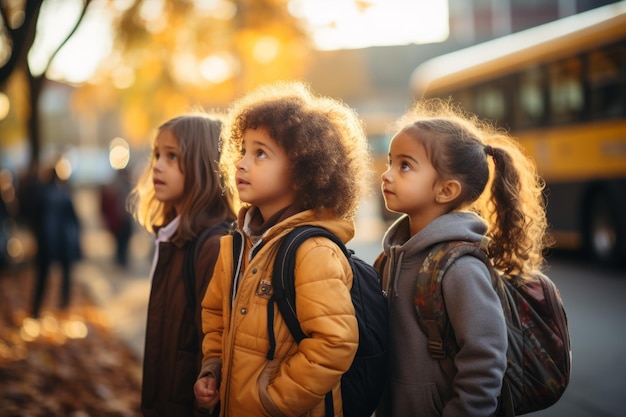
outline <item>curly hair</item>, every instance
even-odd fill
[[[222,134],[223,157],[220,166],[227,185],[234,191],[234,181],[235,166],[241,155],[243,136],[246,129],[266,128],[269,134],[286,152],[291,163],[291,182],[296,186],[298,202],[306,209],[330,209],[338,217],[351,218],[355,215],[360,199],[369,189],[370,183],[369,178],[372,173],[371,156],[362,123],[355,111],[340,101],[327,97],[315,96],[306,84],[299,82],[279,82],[274,84],[261,86],[234,103],[225,122]]]
[[[484,218],[488,225],[487,236],[491,239],[489,251],[495,267],[509,274],[522,274],[540,268],[544,262],[543,251],[550,242],[546,234],[547,224],[544,199],[542,193],[546,183],[539,177],[534,161],[527,156],[519,142],[506,133],[449,101],[432,99],[418,101],[398,122],[398,130],[406,132],[424,145],[429,159],[441,178],[458,180],[463,189],[453,205],[452,210],[472,210]]]
[[[166,225],[178,215],[182,219],[177,233],[184,241],[189,240],[202,230],[218,221],[235,219],[232,195],[224,190],[219,172],[219,140],[222,124],[222,116],[218,114],[209,114],[199,110],[170,119],[158,127],[158,133],[169,129],[178,140],[180,152],[179,167],[184,176],[184,192],[185,198],[181,206],[181,212],[177,213],[172,203],[164,203],[156,199],[153,182],[153,166],[155,162],[154,155],[150,155],[151,159],[128,199],[128,208],[140,225],[150,232],[154,232],[156,227]]]

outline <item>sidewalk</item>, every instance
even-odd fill
[[[108,259],[86,261],[77,266],[74,274],[76,283],[82,285],[95,304],[99,306],[110,327],[113,334],[126,344],[136,357],[141,361],[143,354],[147,307],[150,289],[149,273],[150,265],[146,259],[133,259],[126,269],[120,268]]]
[[[113,240],[100,226],[92,191],[77,194],[77,207],[83,220],[84,231],[82,243],[84,258],[73,267],[70,306],[67,311],[58,311],[60,275],[59,267],[54,267],[48,284],[40,320],[29,318],[34,281],[32,236],[26,230],[17,230],[16,235],[24,247],[24,258],[20,263],[0,272],[0,417],[140,417],[141,370],[147,301],[149,294],[149,239],[139,232],[134,238],[130,264],[127,269],[118,268],[113,261]]]
[[[24,265],[0,272],[0,417],[28,416],[33,417],[107,417],[118,416],[131,417],[140,416],[139,407],[141,380],[141,362],[134,349],[130,349],[118,334],[115,308],[110,310],[97,303],[91,296],[93,285],[101,281],[101,273],[96,265],[86,260],[76,267],[71,296],[71,307],[66,311],[57,310],[59,276],[56,269],[51,277],[40,320],[29,318],[34,272],[32,267]]]

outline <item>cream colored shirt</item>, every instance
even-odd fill
[[[169,224],[164,227],[160,228],[157,233],[155,240],[155,249],[151,269],[150,275],[150,279],[152,279],[154,274],[158,259],[159,253],[159,244],[162,242],[169,242],[169,241],[176,231],[179,225],[180,221],[180,216],[175,217]]]

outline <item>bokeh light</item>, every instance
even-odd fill
[[[0,121],[6,118],[9,113],[10,109],[10,102],[9,97],[5,94],[1,92],[0,93]]]
[[[257,41],[253,50],[253,55],[255,59],[259,62],[264,64],[268,64],[274,60],[277,56],[279,52],[280,48],[280,44],[279,40],[272,36],[263,36]]]
[[[125,89],[130,87],[135,81],[135,75],[134,71],[131,67],[127,66],[121,66],[114,70],[112,74],[112,81],[115,87],[119,89]]]
[[[204,79],[214,84],[218,84],[232,78],[235,74],[238,68],[237,61],[231,54],[224,53],[222,54],[218,54],[210,55],[200,63],[200,73]]]
[[[80,339],[85,338],[88,334],[88,329],[86,325],[83,320],[79,317],[73,317],[66,321],[62,325],[63,332],[69,339]]]
[[[54,168],[56,173],[57,177],[63,181],[67,180],[71,177],[73,170],[72,164],[67,157],[61,157],[56,163]]]
[[[120,170],[125,168],[127,166],[130,159],[130,148],[128,142],[122,138],[116,136],[109,144],[109,162],[112,168],[116,170]]]
[[[24,259],[25,255],[24,247],[20,239],[12,237],[8,240],[6,249],[9,256],[14,262],[19,262]]]

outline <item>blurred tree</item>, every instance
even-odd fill
[[[68,116],[77,118],[95,134],[95,143],[104,144],[110,139],[111,129],[124,136],[134,146],[145,144],[146,137],[156,125],[178,113],[197,107],[216,110],[225,107],[230,101],[258,84],[281,79],[304,79],[312,46],[303,24],[289,12],[287,0],[72,0],[80,9],[75,22],[63,41],[46,56],[47,64],[34,69],[29,60],[29,54],[42,34],[39,24],[46,12],[53,14],[70,0],[0,0],[0,91],[5,91],[12,98],[11,121],[2,121],[2,137],[10,130],[15,137],[29,137],[32,162],[38,162],[42,145],[41,120],[39,101],[53,60],[76,31],[88,11],[104,4],[112,18],[114,38],[112,52],[100,65],[91,79],[75,87]],[[16,96],[29,98],[21,103]],[[118,120],[121,126],[109,126]]]
[[[0,0],[0,89],[5,89],[10,78],[15,75],[20,78],[26,77],[27,93],[22,95],[28,97],[28,103],[26,115],[26,128],[31,150],[31,164],[38,164],[41,146],[41,136],[39,119],[39,107],[40,99],[46,78],[46,73],[52,62],[59,52],[75,32],[83,18],[92,0],[81,0],[82,8],[75,23],[71,29],[49,56],[43,68],[32,69],[29,63],[28,55],[36,40],[41,9],[46,0],[27,0],[23,1],[11,0]]]
[[[172,0],[168,1],[134,0],[125,3],[125,9],[117,11],[113,22],[116,36],[113,53],[103,64],[99,73],[98,84],[113,87],[117,94],[105,94],[108,99],[100,101],[101,111],[117,108],[126,137],[132,144],[144,143],[149,131],[164,120],[176,114],[194,107],[217,109],[225,107],[229,101],[256,85],[274,80],[303,78],[311,46],[309,38],[300,22],[288,12],[288,0]],[[98,88],[92,85],[79,92],[77,101],[84,104]],[[121,7],[119,1],[109,0],[110,7]]]

